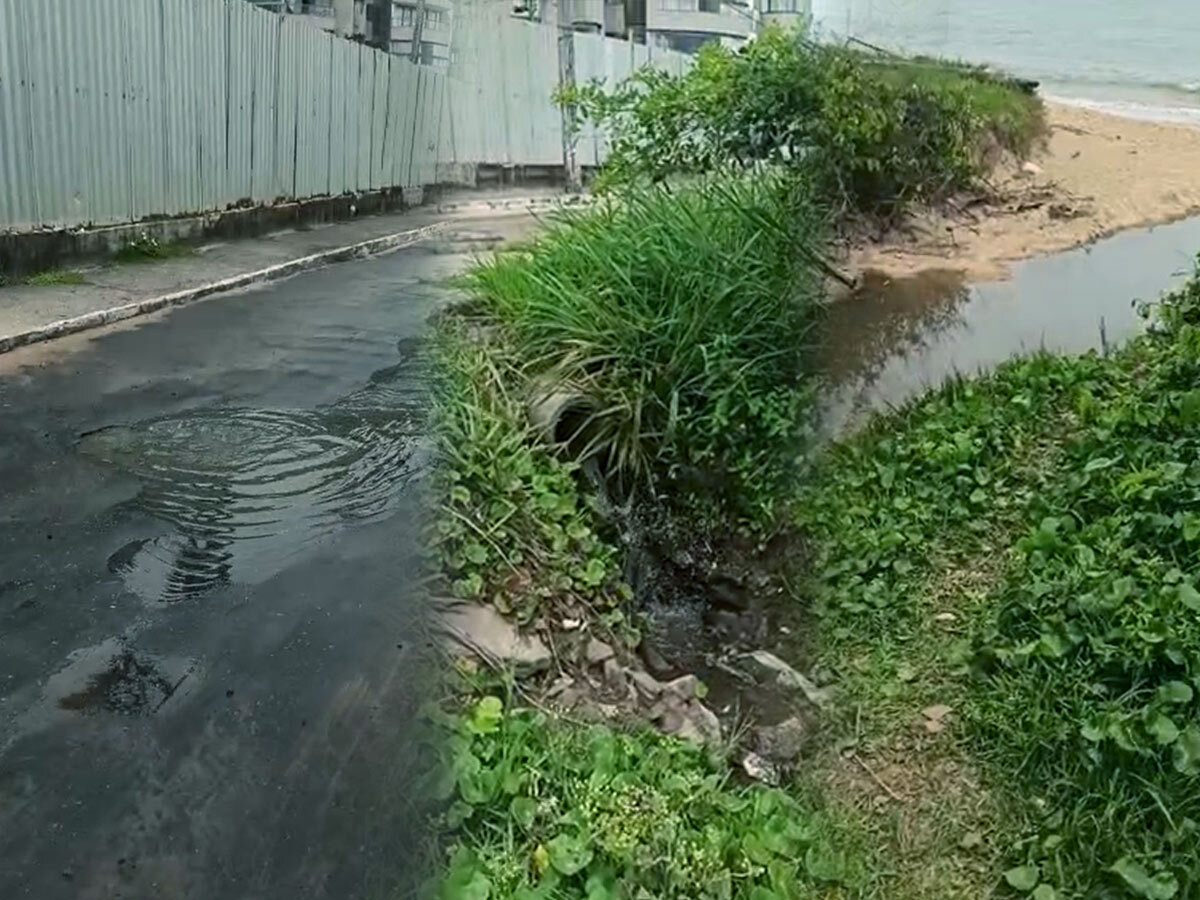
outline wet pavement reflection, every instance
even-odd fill
[[[252,292],[221,297],[109,331],[13,352],[0,364],[0,898],[396,898],[414,875],[421,827],[411,800],[423,753],[414,724],[429,669],[423,620],[421,523],[430,449],[425,427],[427,381],[422,343],[430,314],[449,296],[442,283],[494,229],[485,224],[394,255],[320,270]]]

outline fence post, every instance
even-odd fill
[[[557,45],[559,69],[558,81],[560,93],[572,91],[575,85],[575,36],[573,24],[564,13],[564,0],[553,0],[554,19],[557,30]],[[571,103],[560,105],[562,124],[562,148],[566,190],[570,193],[580,193],[582,189],[581,176],[577,157],[575,125],[576,105]]]

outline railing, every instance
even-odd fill
[[[335,15],[333,0],[248,0],[251,4],[263,9],[282,14],[296,14],[331,17]]]

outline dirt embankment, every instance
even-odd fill
[[[881,241],[852,250],[846,263],[856,272],[870,267],[898,276],[929,268],[957,268],[973,279],[1004,278],[1009,262],[1080,246],[1123,229],[1155,225],[1200,213],[1200,128],[1140,121],[1064,105],[1047,104],[1048,142],[1029,164],[1005,163],[993,175],[991,196],[964,197],[940,211],[918,215]]]

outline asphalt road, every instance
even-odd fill
[[[415,720],[429,672],[420,587],[420,524],[429,459],[421,340],[430,314],[448,295],[438,282],[464,262],[455,236],[375,260],[342,264],[246,293],[216,298],[115,330],[12,353],[0,365],[0,898],[346,898],[399,896],[416,867],[422,835],[412,805],[414,776],[424,757]],[[487,222],[473,224],[468,239],[491,233]]]

